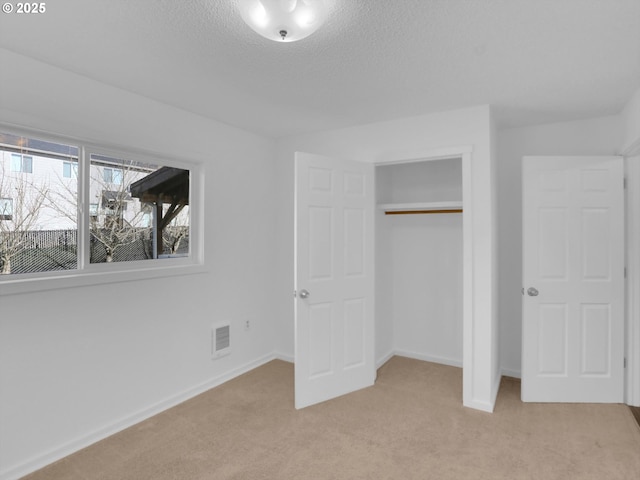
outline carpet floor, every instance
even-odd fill
[[[30,480],[102,480],[309,479],[439,479],[555,479],[640,480],[640,430],[629,408],[623,405],[567,404],[525,404],[520,401],[520,383],[517,379],[504,378],[493,415],[462,407],[462,373],[460,369],[395,356],[379,370],[375,386],[297,412],[293,405],[293,365],[276,360],[78,452],[24,478]]]

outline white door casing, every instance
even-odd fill
[[[296,152],[295,157],[295,326],[295,407],[302,408],[372,385],[375,380],[374,339],[374,171],[373,165]]]
[[[624,214],[623,163],[622,157],[523,157],[523,329],[522,400],[540,402],[623,402],[624,390]]]
[[[626,245],[626,338],[627,342],[626,361],[626,388],[625,401],[628,405],[640,406],[640,248],[637,247],[640,243],[640,142],[638,142],[637,155],[631,155],[625,159],[626,167]]]

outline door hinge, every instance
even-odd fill
[[[627,367],[627,360],[628,359],[624,358],[624,363],[623,361],[624,369],[628,368]]]
[[[627,269],[625,265],[624,270],[624,277],[626,280],[627,276]]]
[[[623,189],[627,189],[627,178],[625,177],[623,177]]]

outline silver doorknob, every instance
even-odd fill
[[[527,289],[527,294],[530,296],[538,296],[539,292],[536,288],[532,287],[531,287]]]
[[[303,290],[300,290],[299,294],[298,294],[301,299],[305,299],[309,297],[310,293],[305,289],[301,289]]]

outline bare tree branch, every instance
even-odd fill
[[[93,239],[104,246],[106,257],[106,262],[112,262],[114,254],[119,247],[138,241],[145,233],[151,231],[151,227],[143,222],[145,214],[139,201],[131,197],[128,191],[129,185],[140,177],[141,173],[131,165],[123,162],[122,164],[111,167],[96,167],[92,165],[90,176],[90,194],[94,202],[98,207],[97,215],[91,215],[90,232]],[[105,168],[110,169],[110,177],[104,173]],[[129,215],[124,214],[128,211]]]
[[[0,162],[0,199],[10,204],[10,212],[6,212],[0,220],[0,274],[11,274],[11,259],[25,248],[28,233],[36,228],[45,202],[49,195],[49,185],[43,182],[37,185],[27,174],[20,172],[7,172],[4,162]]]

